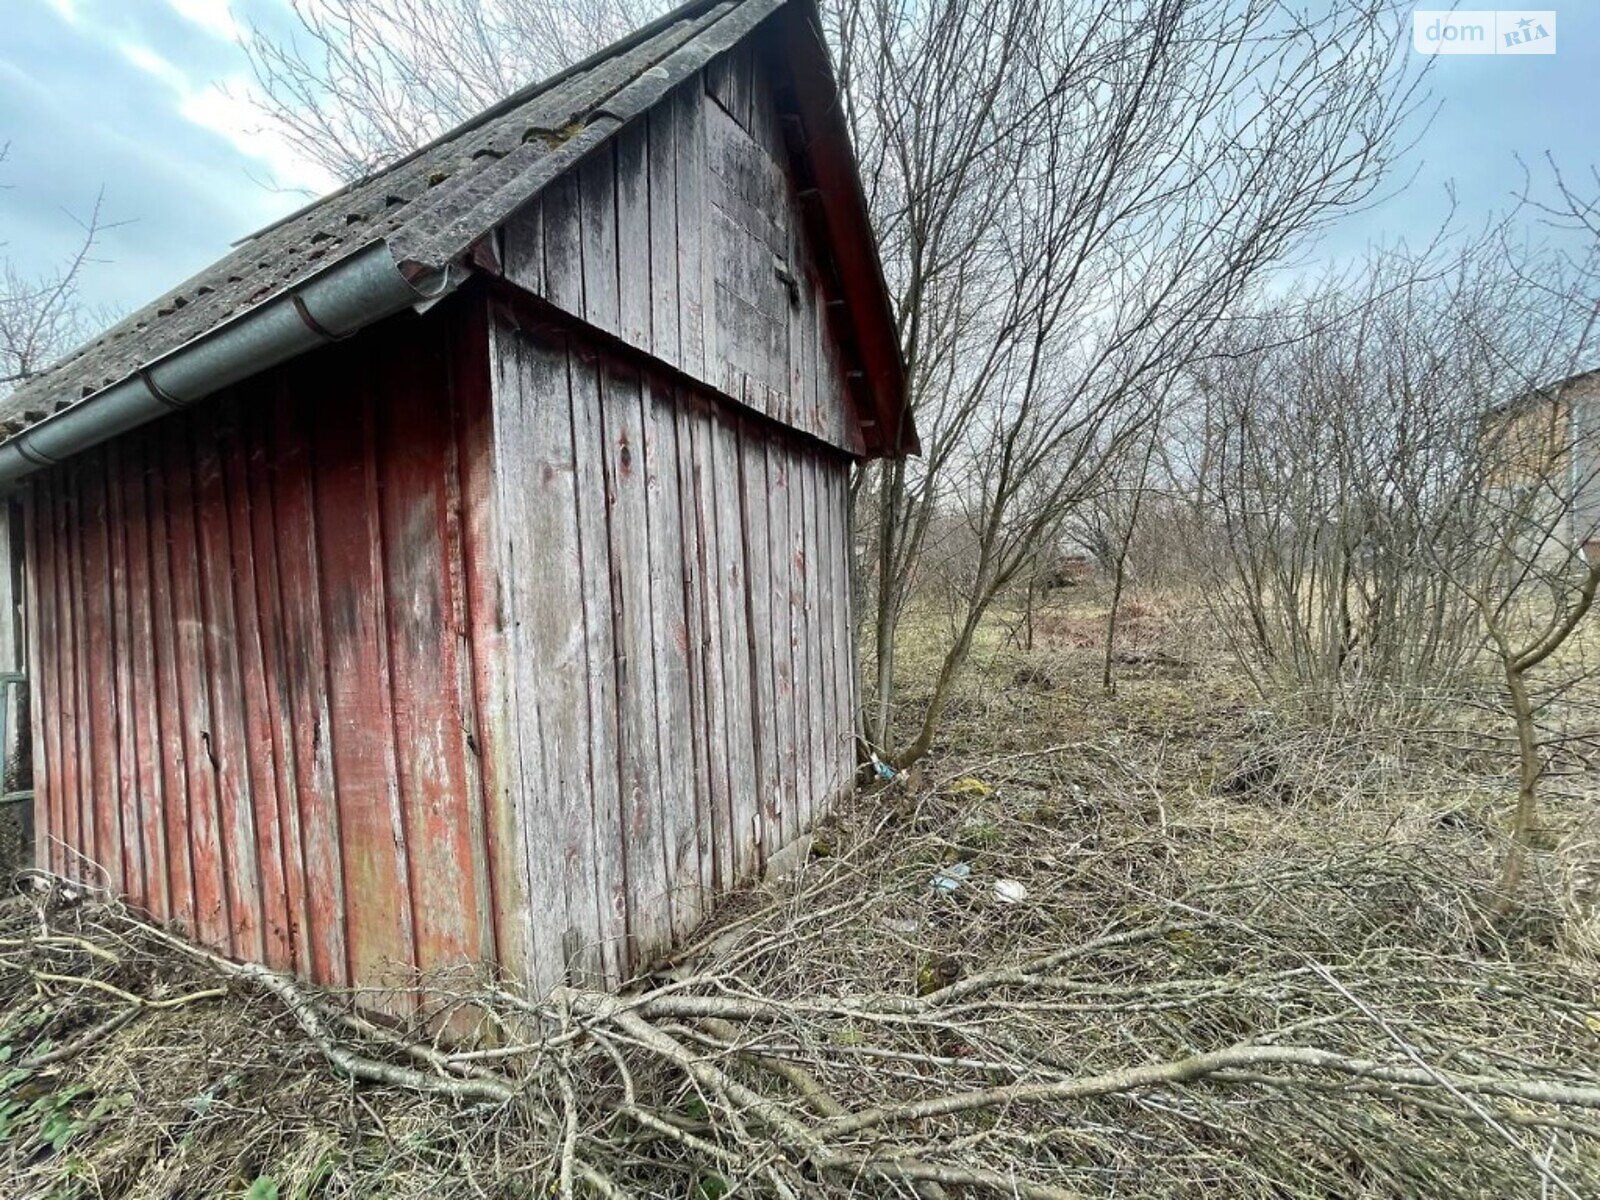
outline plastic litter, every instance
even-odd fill
[[[930,880],[931,889],[938,892],[955,892],[971,874],[971,865],[965,862],[958,862],[941,867]]]
[[[1006,904],[1016,904],[1025,901],[1028,897],[1027,887],[1019,881],[1007,879],[996,880],[993,889],[994,898],[999,902]]]

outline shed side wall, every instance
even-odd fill
[[[488,565],[489,432],[482,318],[463,311],[391,322],[35,476],[27,493],[31,636],[37,648],[35,746],[39,862],[67,876],[108,885],[158,919],[176,921],[214,948],[336,985],[386,986],[459,961],[495,958],[493,830],[503,805],[491,734],[480,719],[498,622]]]
[[[713,893],[758,869],[767,854],[804,830],[849,785],[854,765],[846,512],[849,458],[764,420],[721,407],[707,391],[672,381],[648,366],[607,354],[574,329],[528,323],[503,310],[492,321],[498,498],[508,643],[513,790],[522,795],[527,889],[535,897],[524,959],[540,988],[570,977],[617,981],[702,918]]]

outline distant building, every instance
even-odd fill
[[[1552,528],[1549,551],[1557,553],[1581,548],[1591,560],[1600,556],[1600,369],[1593,369],[1532,390],[1499,407],[1488,426],[1495,455],[1501,460],[1492,479],[1510,495],[1522,495],[1537,522],[1542,505]]]

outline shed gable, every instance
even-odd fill
[[[776,57],[752,38],[712,62],[516,214],[503,229],[504,277],[562,310],[758,413],[854,455],[866,453],[859,406],[852,393],[860,378],[845,367],[848,324],[820,215],[803,198],[809,190],[797,116],[783,100],[788,86]]]

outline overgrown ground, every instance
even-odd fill
[[[575,990],[535,1004],[475,979],[448,981],[465,1019],[486,1029],[478,1051],[433,1045],[421,1024],[404,1039],[348,1017],[345,998],[307,996],[196,956],[112,908],[37,890],[7,905],[0,953],[0,1190],[5,1196],[526,1197],[573,1193],[714,1199],[726,1195],[1473,1197],[1600,1195],[1600,1048],[1593,808],[1582,780],[1555,814],[1533,883],[1513,916],[1491,917],[1506,765],[1444,733],[1314,728],[1272,713],[1221,663],[1200,619],[1175,602],[1134,612],[1115,699],[1098,692],[1098,609],[1080,595],[1044,615],[1028,653],[996,622],[935,757],[888,788],[861,797],[821,831],[799,871],[733,896],[690,946],[618,1002]],[[909,700],[931,673],[915,651],[904,662]]]

